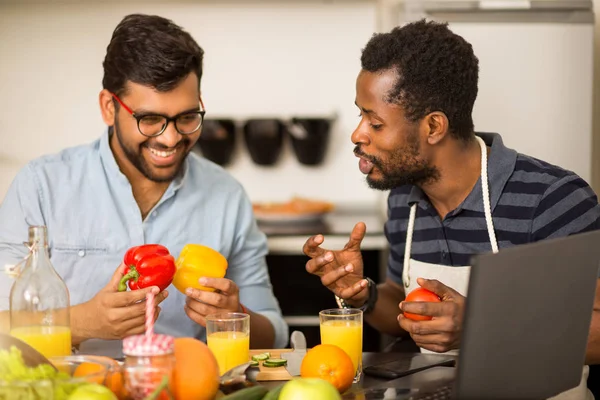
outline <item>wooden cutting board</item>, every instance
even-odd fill
[[[259,365],[260,371],[257,376],[257,381],[286,381],[292,379],[292,376],[288,372],[284,366],[274,368],[264,367],[260,361]],[[250,350],[250,356],[267,352],[269,352],[272,358],[281,358],[282,353],[292,352],[292,349],[267,349],[263,350]]]

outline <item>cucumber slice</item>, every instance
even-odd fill
[[[268,359],[263,362],[263,366],[272,368],[284,366],[287,364],[287,360],[283,359]]]
[[[250,366],[253,367],[259,366],[259,362],[255,360],[252,360]]]
[[[255,361],[262,361],[266,360],[270,358],[270,353],[268,352],[263,353],[257,354],[252,356],[252,360]]]

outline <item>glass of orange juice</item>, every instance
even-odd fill
[[[362,374],[362,347],[363,325],[363,311],[356,309],[330,309],[319,312],[321,344],[330,344],[338,346],[348,354],[354,364],[355,372],[354,382],[359,382]]]
[[[219,313],[206,316],[207,343],[209,348],[213,353],[217,360],[221,376],[232,368],[242,364],[248,362],[250,358],[249,351],[250,319],[249,315],[244,313]]]

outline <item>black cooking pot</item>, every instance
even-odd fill
[[[204,157],[218,164],[223,166],[230,163],[235,145],[236,127],[235,121],[228,119],[212,119],[204,121],[201,135],[196,144],[200,149]]]
[[[299,162],[305,165],[316,165],[321,164],[325,156],[328,146],[332,120],[324,118],[293,118],[288,128],[294,152]]]
[[[244,126],[244,136],[247,148],[252,159],[257,165],[272,165],[276,163],[280,155],[282,147],[284,134],[286,132],[284,123],[277,119],[248,119]]]

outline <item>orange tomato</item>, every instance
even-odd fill
[[[441,299],[433,292],[421,287],[419,287],[410,292],[406,297],[405,302],[441,302]],[[404,312],[404,316],[412,320],[419,321],[424,321],[431,320],[432,316],[428,316]]]
[[[302,378],[319,378],[327,381],[333,385],[340,393],[344,393],[352,385],[355,373],[353,363],[349,356],[342,349],[337,346],[329,344],[322,344],[314,347],[307,352],[301,364],[301,369],[300,373]]]
[[[176,399],[181,400],[191,399],[198,400],[213,400],[219,389],[219,369],[216,359],[208,346],[201,341],[193,338],[175,338],[175,353],[176,365],[173,380],[173,392]]]

